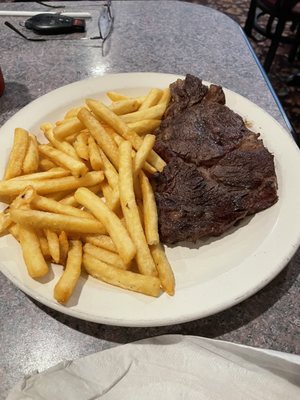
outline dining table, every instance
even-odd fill
[[[36,2],[8,2],[0,4],[0,11],[35,11],[40,12],[59,11],[85,12],[90,13],[90,18],[86,18],[86,32],[47,36],[45,41],[28,41],[3,24],[8,21],[29,38],[41,37],[24,28],[24,16],[0,15],[0,63],[5,83],[5,92],[0,98],[0,127],[26,105],[53,90],[74,82],[115,73],[149,72],[168,73],[179,75],[193,74],[207,81],[217,83],[245,97],[267,112],[291,135],[291,126],[271,84],[242,29],[234,20],[222,13],[208,7],[183,1],[112,1],[110,6],[114,17],[112,30],[104,45],[101,39],[88,39],[99,36],[98,20],[101,7],[105,6],[105,1],[65,1],[45,3],[53,6],[64,5],[64,9],[52,9]],[[113,326],[79,319],[55,310],[28,296],[13,284],[4,274],[0,274],[0,399],[5,399],[12,386],[25,375],[44,370],[64,360],[73,359],[138,340],[166,334],[176,334],[202,336],[252,346],[296,354],[300,354],[300,249],[298,249],[282,271],[269,283],[249,298],[230,308],[201,319],[166,326],[138,327]]]

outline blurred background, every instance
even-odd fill
[[[288,58],[291,48],[291,44],[280,44],[277,49],[276,53],[270,68],[267,73],[272,84],[299,138],[300,138],[300,52],[300,43],[294,61],[290,62]],[[244,29],[247,18],[251,1],[249,0],[183,0],[192,3],[211,7],[226,14],[237,22]],[[263,64],[272,40],[265,38],[254,30],[253,33],[258,40],[258,42],[249,37],[249,40],[259,60]],[[298,28],[298,37],[300,30],[300,1],[292,1],[294,8],[294,12],[299,15],[296,24],[293,25],[291,22],[287,22],[283,33],[284,36],[295,37]],[[279,2],[275,0],[269,0],[264,2],[271,7]],[[261,18],[262,24],[267,23],[267,16]],[[289,3],[287,0],[285,3]],[[273,22],[276,24],[276,20]]]

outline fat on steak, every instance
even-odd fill
[[[170,85],[171,93],[171,100],[160,126],[155,133],[157,137],[154,150],[168,163],[163,171],[154,175],[152,179],[158,211],[160,238],[163,243],[171,244],[183,241],[194,242],[201,238],[221,235],[238,221],[245,217],[270,207],[277,201],[277,181],[274,164],[273,155],[265,148],[259,135],[249,130],[241,117],[226,106],[224,92],[220,86],[212,85],[208,88],[199,78],[188,74],[184,80],[178,80]]]

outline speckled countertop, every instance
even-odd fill
[[[0,99],[0,126],[25,105],[40,96],[56,88],[75,81],[109,73],[142,71],[163,72],[179,74],[192,73],[207,80],[219,83],[247,97],[267,111],[285,127],[284,119],[250,51],[239,27],[226,16],[208,8],[183,2],[163,1],[114,1],[115,23],[113,34],[106,48],[107,54],[103,57],[98,43],[84,40],[49,41],[41,43],[27,42],[3,25],[5,19],[17,24],[24,19],[0,17],[0,62],[6,82],[6,92]],[[4,276],[0,275],[0,339],[0,399],[4,399],[12,385],[25,374],[37,369],[42,370],[64,359],[75,358],[117,345],[152,336],[170,333],[190,334],[222,339],[239,343],[300,354],[300,310],[299,277],[300,255],[299,250],[286,268],[270,284],[248,300],[228,310],[208,318],[174,326],[155,328],[120,328],[86,322],[61,314],[33,301],[10,283]],[[68,9],[75,11],[90,11],[94,18],[88,22],[88,35],[97,35],[98,2],[78,2],[68,3]],[[45,11],[44,6],[28,3],[1,4],[0,9],[31,10]]]

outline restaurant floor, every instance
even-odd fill
[[[300,59],[291,64],[288,60],[288,54],[290,47],[287,45],[280,45],[277,52],[268,76],[282,104],[284,109],[288,116],[297,133],[300,138],[300,86],[289,86],[287,83],[288,78],[295,73],[300,73]],[[211,7],[224,13],[231,17],[243,27],[245,23],[250,3],[250,0],[186,0],[186,1]],[[263,62],[268,48],[270,44],[270,40],[265,40],[257,43],[250,39],[250,41],[260,61]]]

